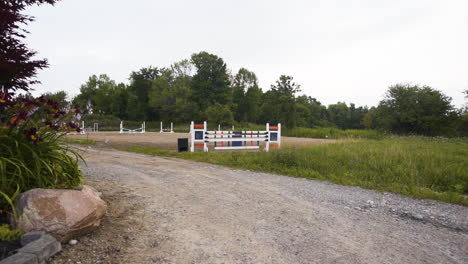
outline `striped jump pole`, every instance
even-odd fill
[[[191,142],[191,152],[195,152],[195,147],[199,146],[203,146],[203,151],[208,152],[208,143],[214,143],[214,150],[220,150],[255,149],[260,149],[260,142],[265,142],[265,151],[269,151],[271,147],[279,147],[281,142],[281,123],[276,126],[271,126],[267,122],[265,131],[236,131],[232,130],[223,132],[218,124],[218,130],[213,130],[211,131],[207,130],[207,124],[206,120],[203,124],[196,124],[192,121],[190,126]],[[227,146],[223,145],[227,142]]]

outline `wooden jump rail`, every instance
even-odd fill
[[[191,142],[190,152],[194,152],[196,147],[203,147],[203,152],[208,152],[208,143],[214,143],[214,150],[226,150],[249,149],[260,149],[260,142],[265,142],[265,151],[269,151],[270,147],[279,147],[281,143],[281,123],[276,126],[270,126],[267,122],[266,126],[266,130],[260,131],[222,131],[218,130],[208,131],[206,121],[202,124],[196,124],[192,121],[190,126]]]

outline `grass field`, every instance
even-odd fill
[[[425,198],[439,200],[459,204],[468,205],[468,142],[461,140],[436,140],[424,138],[410,138],[388,138],[380,140],[363,140],[347,141],[306,147],[286,148],[266,153],[265,152],[181,153],[147,147],[126,147],[120,148],[123,150],[154,155],[168,156],[205,162],[233,167],[280,174],[289,176],[328,181],[340,184],[360,186],[381,191],[388,191],[419,198]]]
[[[299,128],[285,129],[282,135],[292,137],[315,138],[343,139],[351,138],[352,139],[382,139],[386,136],[383,132],[376,130],[371,130],[353,129],[343,130],[336,128],[305,128],[297,127]]]

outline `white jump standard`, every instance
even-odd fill
[[[145,133],[145,122],[142,123],[141,128],[133,129],[128,129],[123,127],[123,121],[121,121],[120,126],[120,132],[118,133]]]
[[[267,122],[265,131],[221,131],[217,130],[211,131],[207,131],[207,124],[206,120],[203,124],[196,124],[192,121],[190,126],[191,142],[190,152],[194,152],[196,146],[202,146],[204,152],[208,152],[208,143],[214,143],[214,149],[219,150],[253,149],[260,149],[260,142],[265,142],[265,151],[269,151],[270,147],[280,147],[281,141],[281,123],[276,126],[270,126]]]
[[[173,127],[173,123],[171,121],[171,124],[170,129],[164,129],[163,127],[163,123],[161,120],[160,125],[160,133],[174,133]]]
[[[86,134],[85,124],[84,121],[82,121],[79,134],[84,134],[82,135]]]

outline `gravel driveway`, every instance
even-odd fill
[[[96,184],[110,203],[110,212],[102,228],[93,234],[81,239],[77,246],[69,246],[52,262],[59,263],[187,263],[458,263],[468,263],[468,207],[423,200],[416,200],[389,193],[381,193],[356,187],[341,186],[329,183],[235,169],[171,158],[155,157],[106,149],[89,149],[85,155],[88,167],[82,166],[87,180]]]

